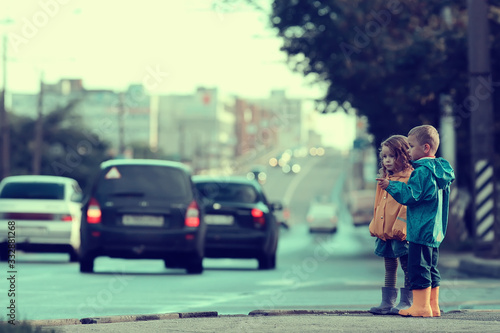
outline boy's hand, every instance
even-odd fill
[[[389,184],[389,180],[385,178],[376,178],[377,181],[379,186],[384,190],[386,190],[386,188],[387,188]]]

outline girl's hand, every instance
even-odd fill
[[[385,178],[376,178],[377,181],[379,186],[384,190],[386,190],[386,188],[387,188],[389,184],[389,180]]]

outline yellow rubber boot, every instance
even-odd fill
[[[430,303],[431,287],[423,289],[418,289],[412,290],[413,294],[413,303],[411,307],[407,309],[400,310],[399,314],[403,316],[422,317],[432,317],[432,309]]]
[[[432,316],[435,317],[440,317],[441,315],[441,311],[439,307],[439,287],[431,288],[430,303],[432,311]]]

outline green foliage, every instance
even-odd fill
[[[41,175],[58,175],[76,179],[84,189],[101,162],[110,158],[107,154],[108,144],[104,142],[79,125],[81,121],[80,117],[73,111],[78,102],[75,102],[47,114],[43,118],[43,137],[42,154]],[[29,118],[16,116],[15,114],[9,114],[11,126],[11,175],[31,174],[33,169],[33,154],[35,145],[34,138],[36,121]]]
[[[274,0],[271,20],[284,40],[283,50],[289,54],[289,59],[296,69],[305,75],[315,74],[330,84],[323,106],[334,101],[340,102],[349,101],[360,113],[368,117],[371,131],[377,144],[394,133],[405,134],[411,127],[425,123],[439,125],[439,93],[466,92],[467,72],[465,26],[456,23],[452,29],[448,29],[441,17],[442,1],[333,1],[301,0],[292,1]],[[453,14],[460,15],[466,1],[454,1]]]
[[[457,181],[463,185],[469,184],[470,166],[470,111],[461,112],[469,94],[467,26],[467,4],[465,0],[450,1],[434,0],[375,0],[371,1],[351,0],[273,0],[269,20],[279,36],[283,38],[283,50],[287,53],[290,66],[296,71],[328,84],[327,94],[318,104],[322,112],[336,111],[331,105],[347,101],[361,114],[368,118],[370,131],[377,147],[386,137],[395,134],[406,134],[412,127],[423,124],[430,124],[439,129],[441,108],[440,94],[451,95],[455,105],[457,159],[461,172]],[[490,0],[491,59],[493,82],[500,82],[500,0]],[[500,142],[500,112],[495,112],[495,142]],[[500,108],[500,94],[494,93],[493,98],[496,111]],[[496,145],[497,169],[500,169],[500,145]],[[224,0],[224,2],[248,3],[254,0]],[[444,15],[446,5],[449,10],[449,16]]]

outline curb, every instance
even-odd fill
[[[298,315],[352,315],[365,314],[369,314],[369,311],[365,310],[254,310],[247,315],[252,316],[275,316]]]
[[[17,326],[17,322],[19,322],[19,324],[33,326],[56,326],[73,325],[77,325],[81,324],[79,319],[58,319],[36,320],[31,320],[15,321]],[[8,322],[2,321],[1,320],[0,324],[6,323]]]
[[[301,315],[365,315],[378,316],[371,313],[367,310],[254,310],[249,313],[248,316],[278,316]],[[477,313],[475,314],[484,313],[500,313],[500,310],[493,309],[489,310],[483,309],[466,309],[462,310],[453,310],[445,312],[442,311],[443,314],[464,314]]]
[[[466,309],[464,310],[453,310],[445,312],[447,314],[457,314],[464,313],[462,314],[471,313],[500,313],[500,310],[494,309],[489,310],[483,309]]]
[[[148,315],[124,315],[101,317],[93,317],[78,319],[58,319],[36,320],[32,320],[20,321],[20,323],[32,326],[58,326],[77,325],[100,324],[112,323],[127,322],[141,321],[164,320],[173,319],[190,318],[213,317],[218,317],[218,312],[214,311],[208,311],[204,312],[197,312],[175,313],[156,314]],[[0,322],[1,323],[7,323],[5,322]]]
[[[165,313],[167,314],[145,315],[129,315],[117,316],[101,317],[83,318],[79,320],[81,324],[95,324],[112,323],[122,322],[145,321],[153,320],[170,319],[180,319],[180,313]]]

